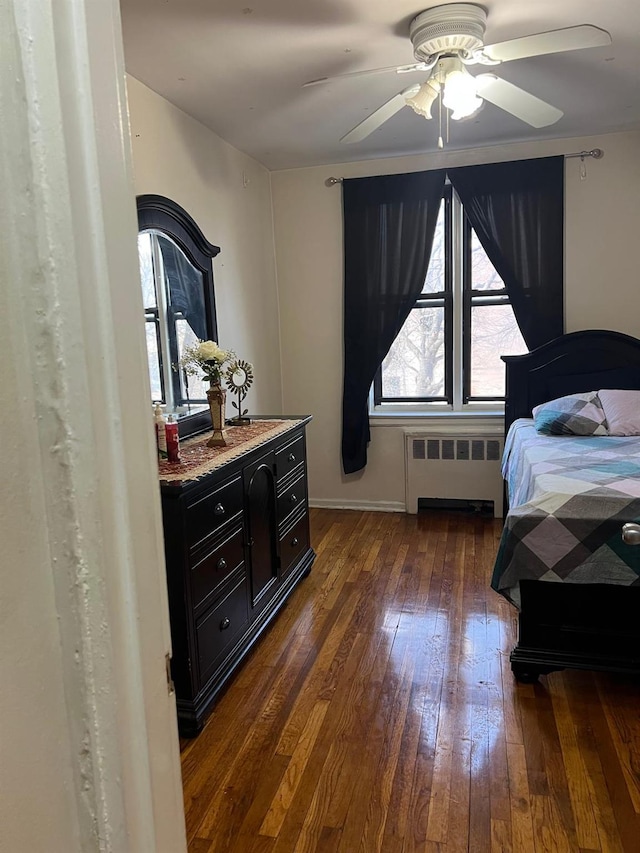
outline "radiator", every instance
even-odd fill
[[[405,471],[406,511],[413,514],[417,513],[419,499],[449,499],[473,501],[493,501],[494,516],[503,517],[503,483],[501,475],[502,437],[498,435],[480,435],[474,434],[438,435],[431,433],[406,432],[405,437]]]

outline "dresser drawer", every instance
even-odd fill
[[[277,498],[278,508],[278,518],[280,522],[284,521],[289,515],[301,506],[306,505],[306,482],[304,473],[283,491]]]
[[[243,547],[243,529],[240,527],[220,543],[216,543],[212,550],[206,550],[191,560],[191,583],[193,608],[198,608],[211,596],[220,585],[242,562],[244,558]]]
[[[196,631],[201,685],[203,685],[222,661],[224,654],[241,635],[248,625],[248,612],[246,582],[244,574],[239,581],[201,620],[196,626]]]
[[[276,451],[276,465],[277,477],[280,481],[291,471],[297,466],[304,461],[304,437],[301,435],[283,447]]]
[[[238,476],[226,484],[194,501],[187,506],[186,513],[186,524],[187,542],[191,549],[210,536],[224,524],[242,511],[243,505],[242,478]]]
[[[281,573],[284,575],[293,567],[298,560],[309,548],[309,525],[307,512],[280,538]]]

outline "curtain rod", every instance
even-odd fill
[[[599,148],[593,148],[595,149],[581,151],[581,152],[570,153],[564,155],[565,159],[579,157],[584,160],[587,157],[591,157],[595,159],[601,159],[604,155],[604,151]]]
[[[585,150],[578,152],[569,153],[564,155],[565,159],[574,158],[579,158],[583,160],[587,157],[591,157],[595,159],[601,159],[604,155],[604,151],[598,147],[590,150]],[[343,182],[344,178],[332,177],[328,177],[324,182],[326,186],[333,186]]]

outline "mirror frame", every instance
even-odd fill
[[[138,232],[154,229],[164,233],[180,247],[194,267],[202,272],[205,304],[205,316],[208,339],[218,341],[218,336],[212,259],[220,253],[220,247],[210,244],[193,218],[179,205],[167,197],[151,194],[137,195]],[[211,428],[211,417],[208,408],[203,408],[202,411],[180,417],[178,421],[180,438],[185,437]]]

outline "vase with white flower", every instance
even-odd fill
[[[226,446],[226,441],[224,436],[226,391],[222,387],[222,380],[224,376],[225,366],[236,356],[232,351],[224,350],[214,341],[199,341],[186,349],[180,361],[180,365],[188,375],[201,376],[208,381],[210,385],[207,395],[212,420],[213,434],[207,443],[209,447]]]

